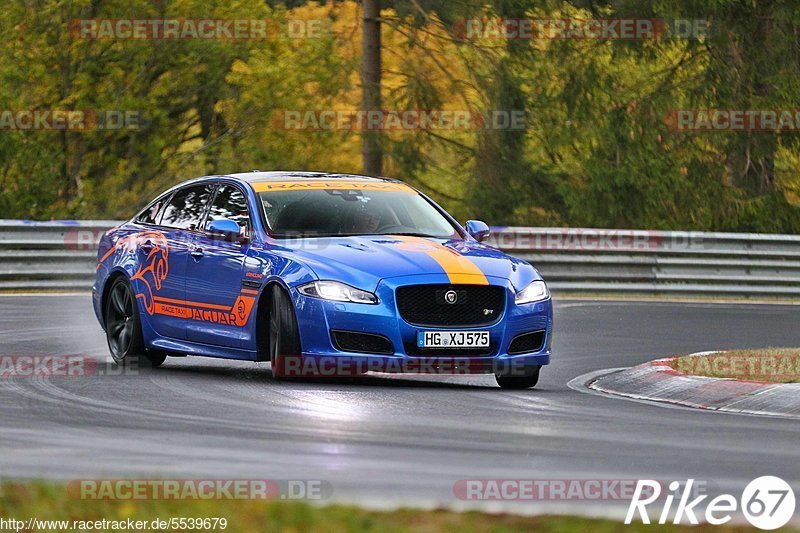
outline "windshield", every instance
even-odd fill
[[[269,229],[276,238],[299,237],[321,237],[367,235],[411,235],[440,238],[460,238],[458,231],[429,201],[411,189],[404,186],[388,190],[372,190],[368,188],[345,189],[334,186],[336,188],[286,189],[269,190],[259,193]]]

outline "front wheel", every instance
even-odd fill
[[[286,379],[290,377],[298,377],[302,372],[300,367],[302,362],[301,356],[300,337],[293,305],[289,296],[281,287],[276,285],[272,288],[271,297],[269,328],[269,350],[272,372],[274,379]]]
[[[109,292],[105,307],[105,326],[107,341],[112,358],[118,365],[127,366],[133,363],[146,366],[156,367],[161,365],[167,357],[165,353],[146,350],[143,337],[141,323],[134,295],[130,284],[127,279],[120,277],[114,281]]]
[[[501,388],[510,389],[526,389],[535,387],[539,380],[540,366],[532,368],[523,375],[510,375],[496,374],[495,377],[498,384]]]

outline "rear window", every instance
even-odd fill
[[[163,197],[158,199],[145,208],[136,218],[136,222],[144,224],[156,225],[159,223],[160,215],[168,196]]]

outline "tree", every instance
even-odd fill
[[[381,41],[380,0],[363,0],[362,29],[362,109],[365,113],[371,111],[381,111]],[[381,130],[365,127],[363,134],[362,157],[364,174],[378,176],[382,175],[382,168],[383,152],[381,142]]]

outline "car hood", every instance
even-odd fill
[[[381,280],[394,277],[439,274],[448,276],[451,283],[486,283],[490,277],[511,281],[512,285],[518,290],[535,280],[541,279],[539,272],[525,261],[509,256],[498,250],[479,243],[454,240],[400,236],[359,236],[310,239],[302,239],[291,243],[281,242],[282,247],[297,261],[312,269],[319,279],[337,280],[365,290],[374,291]]]

